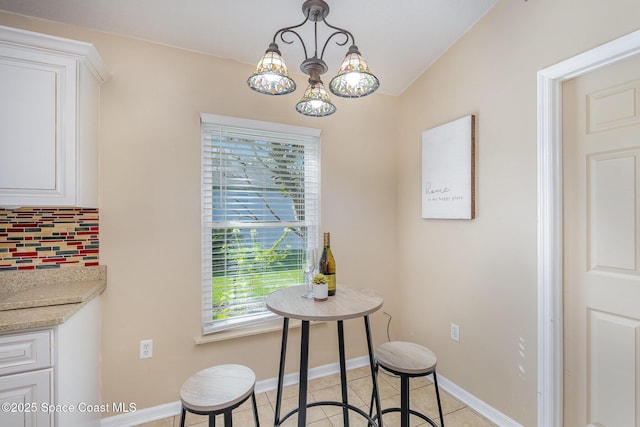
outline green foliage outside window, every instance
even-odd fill
[[[263,298],[275,290],[295,284],[302,283],[304,273],[300,267],[300,256],[304,256],[302,251],[283,243],[292,230],[285,226],[280,237],[267,248],[262,242],[256,229],[243,230],[237,229],[214,229],[212,233],[214,245],[214,274],[212,280],[213,289],[212,300],[215,320],[253,314],[264,310]],[[216,266],[216,259],[226,259],[226,266],[223,270],[222,265]]]

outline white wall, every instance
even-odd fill
[[[401,96],[397,174],[398,273],[404,310],[398,337],[426,344],[438,354],[440,372],[459,386],[525,426],[536,426],[537,382],[537,242],[536,74],[539,70],[640,28],[640,3],[635,0],[596,1],[558,0],[502,0]],[[424,220],[420,218],[421,132],[468,114],[476,114],[476,219],[470,221]],[[460,325],[460,343],[449,339],[451,322]]]

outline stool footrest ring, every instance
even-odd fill
[[[435,427],[439,427],[434,421],[427,416],[421,413],[411,409],[409,409],[409,413],[412,415],[416,416],[426,421],[430,424]],[[383,415],[390,412],[401,412],[401,408],[397,407],[393,408],[386,408],[380,412]],[[374,420],[378,417],[377,416],[373,416]]]
[[[339,401],[319,401],[315,402],[307,403],[307,408],[318,406],[335,406],[345,408],[349,410],[353,411],[357,413],[367,420],[367,425],[370,426],[377,427],[377,423],[367,413],[360,409],[348,403],[344,403]],[[289,412],[282,417],[280,419],[275,425],[276,427],[279,426],[286,421],[289,417],[298,412],[299,412],[299,408],[295,408]]]

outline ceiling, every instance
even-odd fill
[[[45,0],[0,0],[0,10],[164,44],[235,60],[255,66],[279,28],[296,25],[304,20],[301,7],[304,0]],[[331,8],[326,22],[351,32],[362,54],[381,81],[380,92],[398,96],[499,0],[326,0]],[[326,83],[335,74],[347,49],[332,42],[341,40],[336,36],[327,48],[324,58],[330,68],[324,79]],[[304,55],[299,41],[289,45],[279,42],[281,52],[291,72],[297,72]],[[302,29],[303,38],[308,45],[312,37],[312,23],[307,23]],[[324,42],[329,33],[323,32],[325,25],[318,26],[320,43]]]

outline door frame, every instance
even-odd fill
[[[538,216],[538,426],[562,426],[563,416],[563,241],[562,216],[563,207],[562,176],[562,83],[640,53],[640,30],[546,68],[538,72],[537,103]]]

